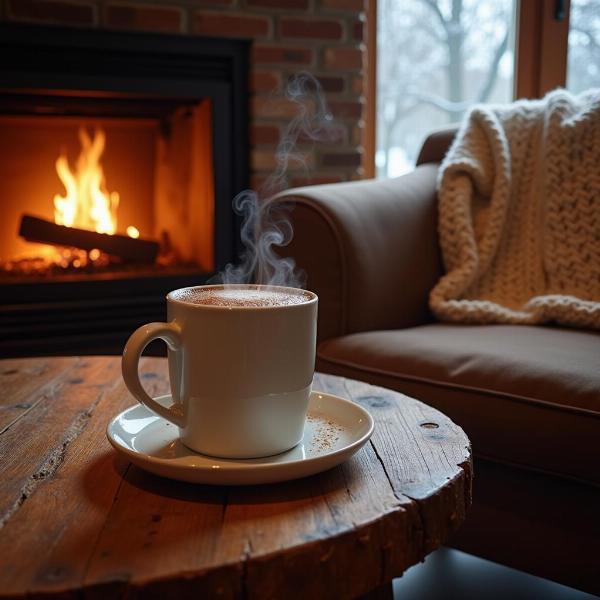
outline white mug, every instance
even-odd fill
[[[202,286],[171,291],[167,296],[168,323],[150,323],[141,327],[132,334],[125,347],[122,362],[123,378],[129,390],[138,401],[165,419],[178,426],[182,443],[198,453],[227,458],[255,458],[280,453],[297,445],[302,438],[314,371],[317,321],[317,296],[312,292],[276,286],[238,285],[226,288],[250,289],[303,295],[298,303],[264,306],[217,306],[186,301],[195,290],[221,289],[225,286]],[[160,337],[167,343],[170,381],[173,403],[170,407],[163,406],[145,392],[139,379],[138,364],[142,352],[151,341]]]

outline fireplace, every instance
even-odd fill
[[[247,186],[248,168],[247,117],[247,56],[250,44],[245,41],[0,24],[0,51],[3,63],[0,78],[0,185],[2,214],[0,221],[0,356],[75,353],[119,353],[130,331],[145,322],[165,319],[164,294],[173,288],[203,283],[237,256],[239,223],[231,208],[232,197]]]

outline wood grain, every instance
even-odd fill
[[[118,234],[105,234],[78,228],[60,225],[29,215],[23,215],[20,224],[19,235],[28,241],[61,246],[69,246],[89,251],[96,249],[132,262],[140,262],[153,263],[160,249],[159,243],[155,241],[135,238]]]
[[[75,366],[74,360],[66,358],[53,358],[27,362],[16,360],[3,360],[0,369],[0,384],[2,392],[0,396],[0,431],[3,431],[23,414],[32,408],[47,394],[53,392],[53,388],[58,385],[65,378],[65,374]]]
[[[121,380],[119,357],[88,357],[84,359],[26,359],[0,362],[0,376],[11,377],[11,394],[31,407],[12,419],[0,436],[0,474],[3,484],[0,494],[0,597],[75,596],[84,592],[86,597],[263,598],[329,597],[352,598],[378,589],[389,593],[389,582],[436,547],[463,521],[470,502],[471,462],[469,443],[463,432],[441,413],[395,392],[336,377],[316,375],[314,388],[351,398],[369,410],[377,422],[372,441],[348,462],[327,472],[301,480],[271,485],[224,488],[181,483],[150,475],[118,458],[105,439],[106,424],[116,413],[133,403]],[[165,359],[143,359],[142,376],[151,394],[168,391],[167,368]],[[14,402],[4,397],[7,406]]]

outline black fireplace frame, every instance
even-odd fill
[[[211,107],[215,202],[215,271],[220,270],[240,254],[239,219],[232,210],[232,198],[248,186],[248,70],[249,40],[212,38],[18,24],[0,23],[0,115],[157,118],[166,124],[164,117],[176,108],[209,98]],[[133,328],[149,320],[165,319],[164,293],[174,288],[206,282],[214,273],[184,271],[164,276],[153,274],[117,277],[98,276],[82,280],[76,277],[0,285],[0,357],[38,354],[89,353],[120,353],[124,341]]]

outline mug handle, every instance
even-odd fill
[[[180,351],[182,344],[180,327],[175,323],[168,323],[154,322],[139,327],[130,337],[125,346],[122,359],[122,373],[125,384],[136,400],[165,419],[181,428],[185,427],[185,418],[180,404],[176,403],[170,407],[165,407],[149,396],[140,382],[138,368],[141,355],[146,346],[152,341],[159,338],[165,341],[171,350]]]

